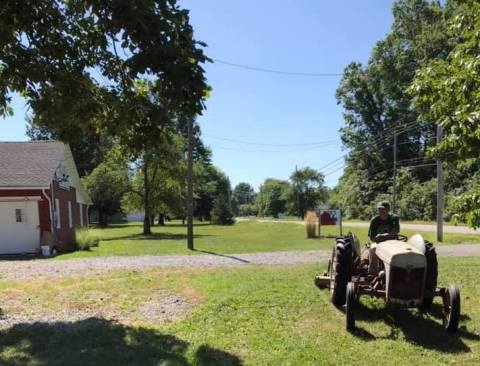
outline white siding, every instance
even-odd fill
[[[72,212],[72,206],[70,201],[68,201],[68,216],[69,228],[72,228],[73,227]]]
[[[55,227],[58,229],[62,228],[61,227],[61,223],[60,206],[60,202],[58,198],[56,198],[55,201],[55,219],[56,223]]]
[[[83,219],[83,213],[82,206],[83,206],[80,202],[79,205],[80,225],[82,227],[84,226]]]

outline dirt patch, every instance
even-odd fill
[[[55,308],[44,303],[31,301],[26,302],[19,298],[6,296],[0,310],[0,329],[5,329],[21,324],[26,326],[40,323],[63,324],[91,319],[102,319],[123,324],[143,323],[154,324],[163,324],[184,318],[194,306],[194,302],[182,296],[165,291],[154,294],[139,304],[136,309],[119,309],[107,304],[95,304],[80,302],[71,302],[67,301],[56,304]]]

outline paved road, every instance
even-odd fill
[[[305,251],[276,252],[220,255],[222,254],[207,253],[198,255],[148,256],[102,257],[65,260],[8,260],[0,261],[0,279],[14,279],[18,280],[56,277],[61,276],[97,274],[120,269],[139,270],[157,267],[169,268],[176,267],[194,267],[199,268],[226,267],[248,265],[282,265],[308,263],[313,263],[329,259],[331,250],[309,250]],[[437,246],[437,252],[440,256],[463,257],[480,256],[480,245],[470,244]]]
[[[444,233],[471,234],[475,234],[480,235],[480,230],[476,230],[465,226],[460,226],[444,225],[443,229]],[[426,232],[436,232],[436,225],[428,224],[417,224],[401,223],[401,228],[411,230]],[[251,219],[260,222],[281,223],[294,224],[305,225],[305,222],[301,221],[285,220],[261,219]],[[343,226],[368,228],[369,223],[365,222],[356,222],[344,221]],[[246,220],[242,218],[236,219],[240,221]]]

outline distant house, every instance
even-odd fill
[[[36,142],[0,142],[0,254],[29,253],[39,252],[41,245],[55,246],[59,250],[73,250],[74,228],[88,226],[88,207],[91,203],[90,199],[82,186],[70,148],[61,142],[45,141]]]

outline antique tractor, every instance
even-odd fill
[[[361,253],[358,239],[353,233],[336,238],[326,274],[315,277],[315,284],[320,288],[330,288],[332,301],[334,305],[344,310],[346,315],[346,329],[352,332],[355,328],[355,311],[356,305],[362,295],[383,298],[387,304],[398,304],[408,307],[417,307],[424,311],[429,311],[435,296],[440,296],[443,301],[443,327],[449,332],[457,331],[460,315],[460,295],[458,287],[451,285],[447,287],[437,288],[437,258],[435,249],[431,243],[424,241],[421,235],[417,234],[408,239],[402,235],[393,235],[383,234],[376,238],[376,243],[367,244],[368,251]]]

